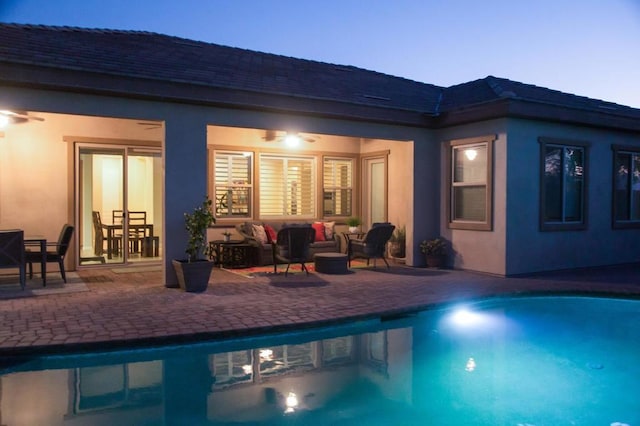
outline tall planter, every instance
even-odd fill
[[[200,260],[192,262],[188,262],[185,260],[172,260],[173,265],[176,272],[177,278],[179,285],[184,291],[198,293],[206,291],[211,273],[214,266],[214,261]]]
[[[446,257],[445,255],[435,255],[425,254],[425,258],[427,266],[428,267],[434,268],[438,268],[443,267],[445,263]]]

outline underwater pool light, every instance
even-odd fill
[[[451,318],[456,325],[462,326],[466,326],[473,325],[479,323],[482,319],[482,315],[471,311],[465,307],[461,307],[456,310],[453,314]]]

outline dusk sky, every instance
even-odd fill
[[[6,22],[149,31],[242,48],[338,64],[350,65],[443,86],[458,84],[492,75],[640,108],[640,0],[540,0],[530,1],[508,0],[401,0],[387,1],[365,0],[181,0],[0,0],[0,21]]]

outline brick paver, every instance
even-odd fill
[[[247,278],[222,270],[215,269],[207,292],[194,294],[163,287],[160,272],[115,273],[110,269],[97,269],[77,272],[90,291],[0,300],[0,356],[34,353],[47,353],[185,342],[203,339],[215,339],[335,324],[339,322],[367,319],[424,309],[441,303],[493,296],[536,293],[601,294],[640,298],[640,264],[609,267],[505,278],[461,271],[424,269],[393,265],[390,271],[380,267],[375,270],[357,269],[346,275],[313,274]]]

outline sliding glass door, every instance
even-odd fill
[[[78,210],[79,265],[83,266],[97,264],[120,264],[160,260],[160,249],[162,230],[162,198],[161,153],[159,149],[143,147],[78,144],[76,148],[76,195]]]

